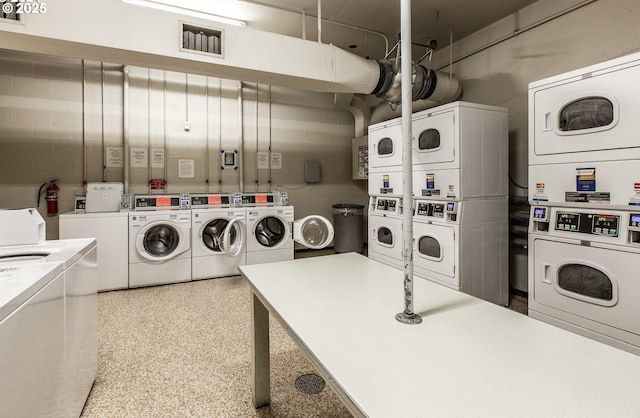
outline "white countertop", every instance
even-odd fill
[[[39,290],[60,274],[63,272],[63,264],[58,262],[40,262],[38,263],[0,263],[0,322],[4,319],[23,303],[33,296]]]
[[[414,311],[422,316],[423,322],[417,325],[400,324],[394,317],[404,309],[403,272],[355,253],[349,253],[274,263],[239,267],[264,305],[280,319],[326,377],[367,417],[394,417],[640,417],[640,357],[586,338],[515,312],[419,278],[414,279]]]
[[[47,240],[37,244],[18,245],[10,246],[0,246],[0,263],[9,263],[13,262],[9,256],[17,255],[46,254],[44,258],[29,262],[59,262],[63,263],[63,268],[67,269],[88,252],[89,250],[97,245],[97,240],[94,238],[76,238],[78,239]]]

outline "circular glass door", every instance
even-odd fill
[[[143,247],[148,254],[153,257],[166,257],[172,254],[178,246],[179,242],[179,233],[174,227],[168,224],[160,224],[150,227],[146,232],[143,239]]]
[[[222,241],[222,237],[229,222],[225,219],[218,218],[210,221],[202,228],[201,239],[206,248],[214,252],[222,252],[223,250],[221,246]],[[230,238],[233,242],[235,238],[235,231],[232,231]]]
[[[294,240],[308,248],[315,249],[323,248],[330,244],[334,237],[334,228],[329,220],[319,215],[311,215],[295,221],[294,226]]]
[[[378,242],[384,245],[390,246],[390,247],[394,245],[393,235],[392,231],[388,228],[386,227],[380,227],[378,230],[377,234],[377,238]]]
[[[254,232],[255,238],[260,245],[269,248],[276,246],[283,241],[286,235],[287,228],[283,221],[276,217],[268,216],[262,219],[255,225]]]
[[[244,247],[244,242],[245,230],[242,219],[234,219],[228,223],[224,232],[221,238],[220,245],[222,250],[226,255],[234,257],[240,253]]]

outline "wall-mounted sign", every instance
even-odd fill
[[[130,166],[133,167],[140,168],[144,167],[144,168],[148,167],[148,153],[146,148],[130,148]]]
[[[120,147],[106,147],[106,167],[124,167],[124,148]]]
[[[282,153],[276,153],[272,152],[271,155],[271,161],[270,161],[272,170],[273,169],[282,169]]]
[[[195,178],[195,161],[192,159],[178,159],[178,178]]]
[[[156,168],[163,168],[165,165],[165,153],[164,149],[160,148],[155,148],[151,150],[151,167]]]

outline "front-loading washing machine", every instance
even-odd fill
[[[179,195],[136,195],[135,200],[135,209],[129,213],[129,287],[137,287],[182,282],[191,280],[191,211],[185,208],[184,197]]]
[[[368,223],[368,257],[400,269],[403,268],[403,238],[402,217],[403,209],[401,196],[370,196]]]
[[[192,244],[192,280],[229,276],[239,274],[238,267],[246,264],[246,251],[245,244],[246,238],[245,211],[244,207],[234,207],[232,194],[191,194]]]
[[[294,256],[294,241],[308,248],[315,249],[324,248],[332,242],[334,234],[333,226],[329,220],[319,215],[310,215],[295,221],[294,206],[280,204],[288,202],[285,193],[257,193],[242,196],[243,205],[246,205],[247,249],[247,265],[262,263],[292,260]]]
[[[416,199],[413,221],[414,241],[413,255],[414,267],[414,274],[418,277],[426,279],[500,305],[507,305],[509,300],[508,255],[508,198],[497,198],[459,201]]]

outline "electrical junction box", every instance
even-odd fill
[[[304,168],[304,178],[305,182],[310,183],[320,182],[320,163],[317,161],[306,161]]]

